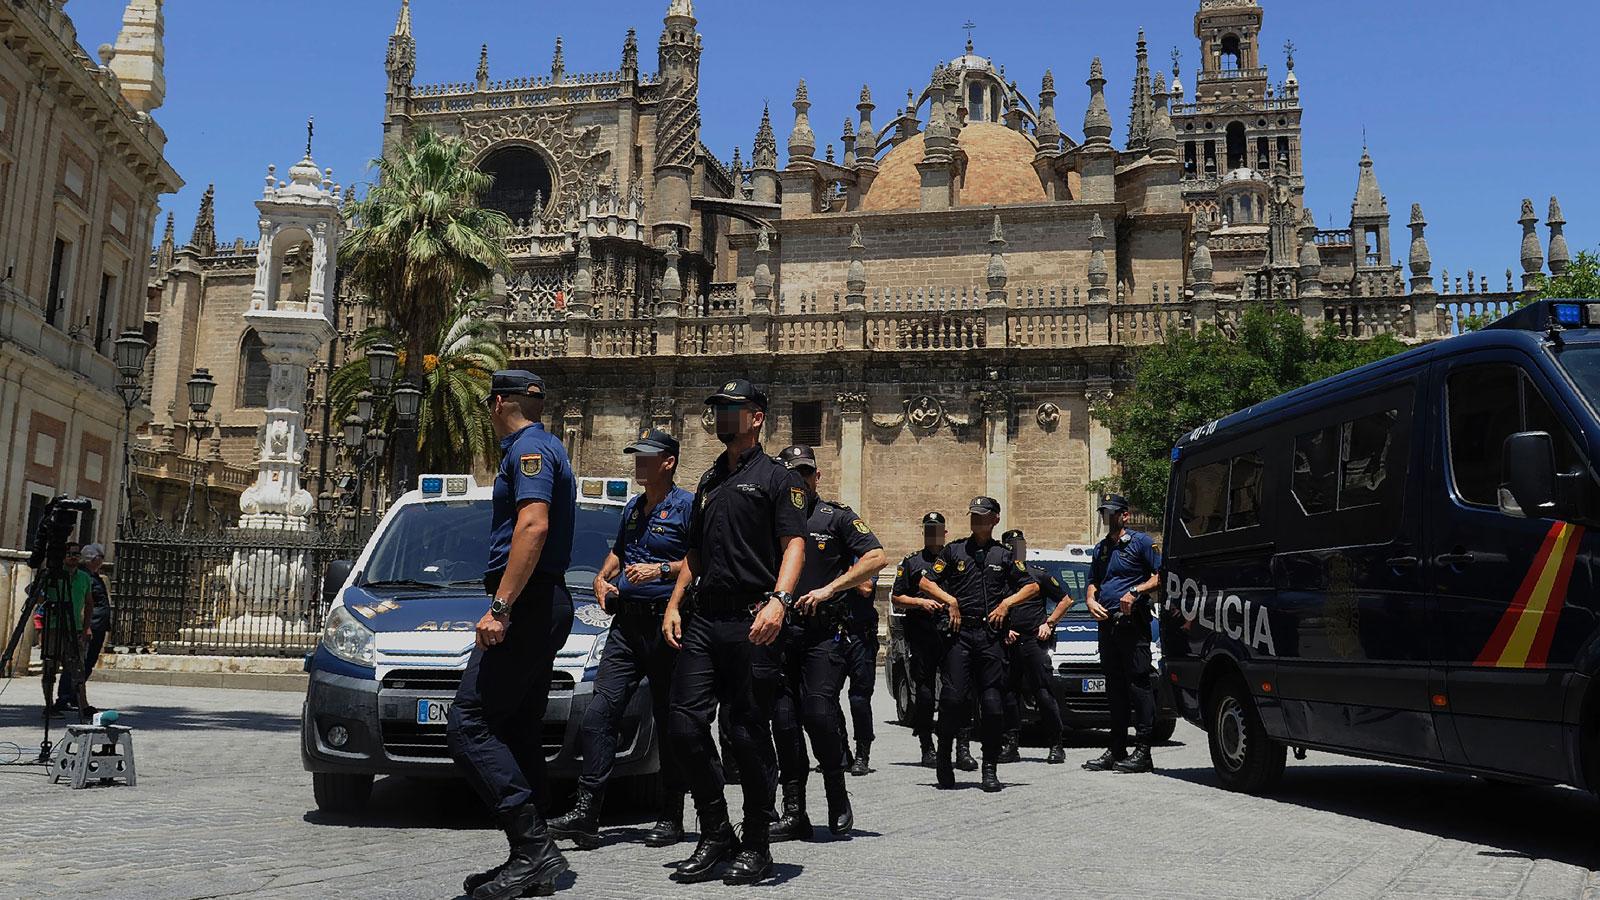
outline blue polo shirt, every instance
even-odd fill
[[[1119,603],[1122,596],[1160,570],[1161,558],[1150,536],[1140,531],[1125,529],[1114,544],[1108,536],[1096,545],[1088,583],[1098,586],[1098,602],[1110,610]]]
[[[491,540],[486,574],[501,573],[507,568],[519,504],[529,499],[549,504],[549,532],[535,569],[536,574],[563,577],[570,563],[575,519],[576,483],[564,446],[539,423],[534,423],[500,440],[503,456],[494,483]]]
[[[654,580],[641,584],[633,584],[627,579],[626,566],[638,563],[655,564],[678,562],[687,556],[687,531],[694,498],[693,493],[674,485],[660,503],[646,512],[646,499],[643,493],[631,497],[624,509],[621,525],[612,549],[624,567],[617,582],[623,602],[650,603],[669,600],[676,580]]]

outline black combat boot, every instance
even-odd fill
[[[1149,746],[1145,744],[1138,744],[1130,755],[1114,765],[1114,770],[1119,773],[1145,773],[1153,771],[1153,765]]]
[[[1058,740],[1051,746],[1046,760],[1047,764],[1054,765],[1065,763],[1065,753],[1063,744]]]
[[[970,752],[970,742],[966,737],[960,737],[956,743],[956,755],[955,764],[958,769],[969,772],[978,770],[979,764],[972,756]]]
[[[804,782],[785,782],[782,786],[782,814],[778,821],[770,826],[770,842],[781,842],[797,840],[810,840],[813,835],[813,826],[808,816],[806,806],[806,788]]]
[[[1126,752],[1113,748],[1106,751],[1100,757],[1086,762],[1082,765],[1083,769],[1091,771],[1109,771],[1126,757]]]
[[[753,822],[746,820],[742,847],[723,874],[723,883],[730,885],[746,885],[755,884],[770,874],[772,865],[768,841],[768,825],[767,821]]]
[[[480,886],[492,881],[506,865],[510,863],[512,857],[508,854],[507,859],[499,864],[486,871],[467,876],[463,884],[463,892],[469,896]]]
[[[671,878],[683,883],[694,883],[708,881],[716,877],[716,869],[725,861],[732,858],[740,850],[740,841],[729,822],[725,801],[717,801],[713,807],[700,810],[701,836],[694,852],[690,857],[677,865],[677,870]]]
[[[598,818],[604,795],[599,795],[579,786],[573,808],[565,814],[550,821],[549,826],[550,833],[556,838],[572,841],[578,850],[595,850],[602,843],[598,828]]]
[[[985,758],[982,767],[982,774],[981,789],[986,792],[998,792],[1002,789],[1002,785],[998,778],[997,770],[998,766],[997,762],[991,758]]]
[[[1009,732],[1004,736],[1003,743],[997,762],[1002,763],[1016,763],[1021,762],[1018,734],[1014,732]]]
[[[936,757],[936,769],[937,787],[941,789],[953,789],[955,785],[955,780],[951,757],[951,739],[941,736],[939,739]]]
[[[553,893],[555,879],[569,870],[568,862],[553,842],[548,827],[534,804],[530,802],[502,817],[502,822],[512,846],[511,857],[490,880],[476,886],[470,895],[473,900],[511,900],[527,893]]]
[[[651,847],[666,847],[677,843],[683,839],[683,828],[684,794],[675,790],[669,790],[663,798],[660,818],[644,838],[645,845]]]
[[[932,735],[925,734],[920,736],[921,748],[921,759],[920,764],[924,767],[933,768],[937,766],[937,756]]]
[[[871,771],[869,762],[871,741],[858,741],[853,764],[848,769],[850,775],[857,776],[865,776]]]
[[[845,774],[842,770],[823,774],[828,806],[828,829],[834,836],[848,834],[853,828],[853,814],[846,785]]]

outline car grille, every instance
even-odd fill
[[[453,695],[458,690],[463,674],[461,670],[447,669],[405,669],[391,671],[381,682],[382,689],[393,689]],[[552,670],[550,689],[552,693],[573,691],[575,683],[573,676],[566,671]]]
[[[450,759],[445,727],[441,725],[425,725],[396,721],[385,721],[381,725],[383,743],[387,754],[394,757],[433,759]],[[546,758],[551,758],[558,754],[562,748],[566,733],[566,722],[546,722],[542,724],[541,741]]]
[[[1070,717],[1108,717],[1110,707],[1105,694],[1082,694],[1080,679],[1104,677],[1102,669],[1097,665],[1062,663],[1057,668],[1057,675],[1067,681],[1064,690],[1059,691],[1061,709],[1063,714]]]

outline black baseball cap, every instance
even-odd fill
[[[1116,494],[1111,494],[1104,497],[1098,508],[1101,512],[1109,511],[1114,512],[1121,512],[1126,511],[1130,508],[1126,499],[1120,495]]]
[[[525,370],[502,370],[492,373],[490,395],[523,395],[539,397],[544,396],[544,382],[540,376]]]
[[[778,460],[790,469],[809,468],[813,470],[818,469],[814,450],[808,445],[793,445],[782,450],[778,455]]]
[[[1013,529],[1002,534],[1002,542],[1009,544],[1016,540],[1027,540],[1022,530],[1018,529]]]
[[[945,516],[936,511],[925,514],[921,521],[924,526],[936,525],[943,528],[946,524]]]
[[[723,383],[720,390],[708,397],[705,401],[707,405],[730,404],[750,404],[763,411],[767,410],[768,402],[767,395],[746,379],[734,378]]]
[[[988,515],[999,515],[1001,508],[998,501],[989,497],[981,496],[973,499],[969,505],[969,512]]]
[[[638,440],[623,449],[625,454],[659,455],[668,455],[676,458],[679,453],[679,442],[668,433],[660,429],[645,429],[640,432]]]

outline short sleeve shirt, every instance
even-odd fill
[[[957,598],[962,618],[984,618],[1003,600],[1032,582],[1022,562],[1016,560],[1009,547],[997,541],[981,544],[973,536],[946,545],[924,576]]]
[[[519,504],[529,500],[547,503],[549,507],[549,531],[534,572],[549,576],[563,576],[570,563],[576,510],[576,483],[564,446],[539,423],[533,423],[501,440],[503,457],[494,482],[490,549],[486,574],[502,573],[508,564]]]
[[[807,504],[805,561],[795,594],[801,596],[810,591],[822,587],[845,572],[857,560],[874,550],[881,549],[882,545],[869,526],[849,507],[812,497]],[[856,601],[858,597],[871,610],[872,601],[859,595],[853,589],[844,593],[854,619],[863,612]]]
[[[626,505],[613,550],[625,569],[617,581],[622,601],[647,603],[669,600],[673,589],[674,581],[657,579],[641,584],[632,584],[627,578],[626,567],[637,563],[656,564],[675,562],[684,558],[687,551],[687,535],[690,511],[693,504],[693,494],[675,485],[661,502],[646,511],[646,499],[643,493],[635,495]]]
[[[1067,595],[1058,578],[1049,574],[1043,567],[1035,565],[1026,565],[1028,574],[1039,587],[1040,591],[1035,597],[1013,608],[1008,617],[1008,623],[1011,630],[1024,631],[1035,631],[1045,620],[1049,611]]]
[[[1133,530],[1125,530],[1114,544],[1109,537],[1097,543],[1088,583],[1096,586],[1102,603],[1108,608],[1136,586],[1161,569],[1161,558],[1154,546],[1153,540],[1145,533]]]
[[[782,557],[781,538],[805,536],[807,491],[799,475],[771,457],[757,444],[734,460],[731,472],[727,465],[728,455],[725,451],[699,481],[690,518],[688,545],[700,558],[700,594],[725,601],[753,600],[775,589]]]

